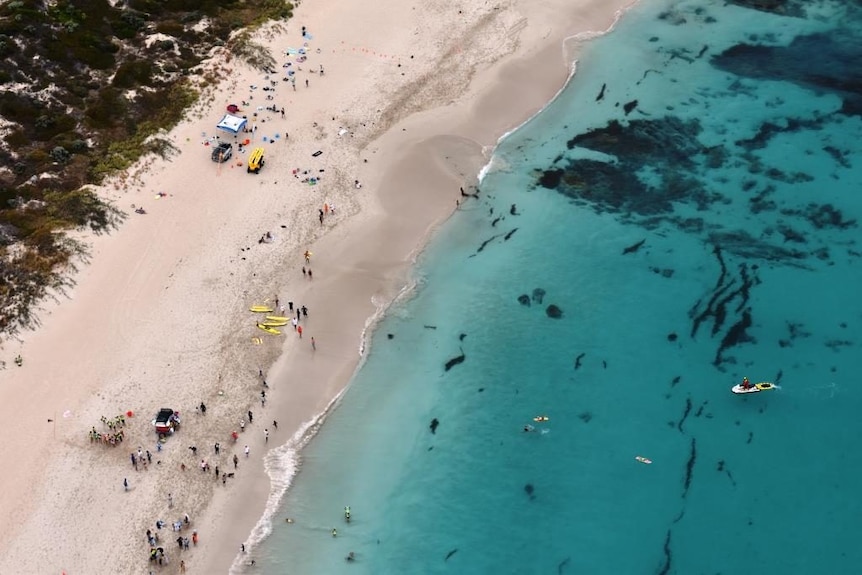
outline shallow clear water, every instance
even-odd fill
[[[862,459],[854,441],[859,437],[860,254],[858,221],[862,215],[858,153],[862,127],[858,93],[862,18],[858,4],[805,3],[805,14],[781,16],[717,2],[645,1],[625,17],[615,32],[591,42],[570,86],[551,107],[501,145],[479,201],[467,204],[443,229],[421,259],[415,296],[393,309],[374,335],[370,355],[341,403],[303,454],[302,469],[275,519],[273,535],[255,553],[265,573],[812,573],[856,573],[862,550],[856,541]],[[742,376],[779,383],[782,389],[743,397],[729,392]],[[558,305],[563,317],[548,317],[550,304]],[[351,505],[352,523],[343,521],[343,506]],[[637,463],[635,455],[650,457],[652,465]],[[445,369],[462,352],[465,360]],[[343,560],[353,550],[358,561]]]

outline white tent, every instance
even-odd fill
[[[239,133],[247,123],[247,119],[229,114],[226,114],[217,125],[217,128],[235,134]]]

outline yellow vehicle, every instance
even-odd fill
[[[259,147],[254,149],[249,157],[247,170],[248,174],[254,172],[256,175],[264,165],[264,149],[261,147]]]

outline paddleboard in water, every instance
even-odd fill
[[[280,316],[274,316],[268,315],[267,314],[266,319],[272,321],[281,321],[288,322],[292,319],[291,318]]]
[[[266,326],[258,322],[257,327],[266,332],[271,334],[278,335],[282,333],[278,330],[271,327]]]
[[[250,307],[250,311],[257,313],[269,313],[273,311],[275,311],[270,307],[262,305],[255,305]]]
[[[641,456],[636,456],[635,458],[637,461],[648,465],[652,463],[652,460],[649,459]]]
[[[536,422],[544,422],[549,421],[549,417],[547,416],[536,416],[532,419]]]
[[[772,383],[766,382],[760,382],[749,388],[745,388],[740,384],[733,386],[731,390],[734,394],[742,394],[755,393],[772,390],[777,387]]]

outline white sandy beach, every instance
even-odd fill
[[[264,511],[271,484],[263,468],[264,451],[284,443],[303,424],[322,412],[346,386],[360,358],[361,335],[369,319],[408,283],[411,260],[435,227],[455,209],[460,186],[471,186],[498,138],[537,112],[565,83],[577,46],[566,37],[606,30],[629,2],[592,0],[490,3],[478,0],[456,4],[385,0],[363,4],[316,0],[299,5],[292,20],[260,34],[280,67],[271,78],[221,53],[213,60],[225,77],[169,136],[178,151],[170,161],[146,159],[128,177],[106,186],[101,192],[130,215],[112,234],[90,238],[91,258],[80,266],[75,288],[38,312],[42,326],[6,343],[0,352],[8,367],[0,373],[0,419],[14,424],[0,450],[5,475],[0,496],[0,573],[40,574],[177,573],[182,559],[189,573],[227,573],[244,541],[254,553],[249,535]],[[210,160],[208,142],[228,104],[247,101],[242,110],[256,126],[253,144],[266,147],[266,163],[259,175],[245,173],[247,152],[220,166]],[[288,323],[277,336],[260,331],[248,306],[274,303],[308,306],[302,340]],[[88,430],[108,431],[99,419],[132,411],[119,447],[90,444]],[[151,419],[162,406],[180,410],[183,424],[158,453]],[[159,518],[169,523],[159,534],[171,564],[160,568],[148,562],[147,532]],[[169,524],[186,514],[201,541],[190,550],[180,552]],[[140,446],[153,455],[147,470],[134,471],[128,456]],[[299,65],[295,90],[280,78],[286,61]],[[200,459],[235,476],[225,480],[199,470]],[[300,64],[282,51],[308,44],[308,60]],[[255,415],[234,444],[230,436],[250,409]],[[312,280],[302,274],[304,250],[311,249]],[[266,407],[260,405],[261,369],[268,383]],[[320,223],[317,215],[324,204],[337,208]],[[285,117],[257,107],[285,108]],[[25,361],[19,369],[10,360],[20,353]],[[302,181],[308,175],[321,178],[315,186]],[[134,214],[131,205],[146,207],[146,215]],[[201,401],[207,405],[206,415],[195,413]],[[301,38],[300,26],[306,26],[311,39]],[[272,242],[258,241],[268,231]]]

